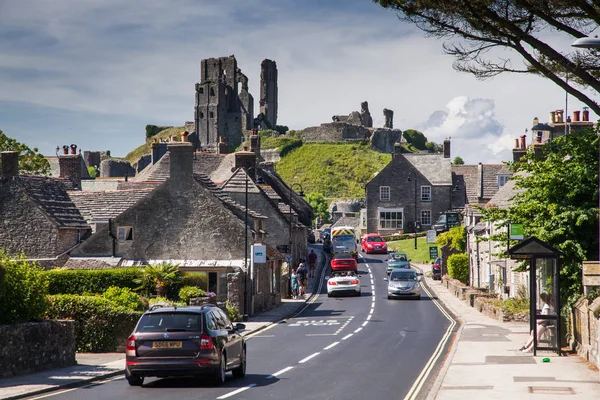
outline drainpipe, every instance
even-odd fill
[[[108,222],[109,237],[113,238],[112,239],[112,257],[116,257],[116,237],[112,232],[112,219],[109,219]]]
[[[479,242],[476,237],[476,259],[477,271],[477,275],[478,287],[481,287],[480,276],[480,267],[479,248]]]

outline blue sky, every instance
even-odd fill
[[[460,156],[468,163],[510,161],[514,139],[530,127],[534,116],[546,122],[549,111],[564,108],[564,92],[543,78],[508,75],[482,82],[452,69],[453,57],[443,55],[440,41],[426,37],[414,27],[400,22],[393,12],[381,8],[369,0],[173,0],[85,0],[32,0],[0,1],[0,129],[10,136],[49,155],[54,154],[56,146],[75,143],[83,150],[110,150],[113,155],[122,156],[144,142],[145,124],[178,125],[193,119],[194,83],[200,79],[200,59],[235,54],[239,66],[246,75],[258,110],[260,63],[265,58],[276,60],[279,73],[279,122],[295,130],[331,121],[331,116],[360,109],[360,101],[368,100],[375,127],[383,124],[382,108],[394,109],[394,126],[400,129],[421,129],[430,140],[441,143],[445,137],[452,137],[452,156]],[[580,103],[571,97],[569,111],[581,109]]]

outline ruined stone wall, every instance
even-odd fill
[[[0,335],[3,339],[4,346],[0,346],[0,374],[2,378],[44,370],[71,366],[76,364],[76,348],[74,328],[74,321],[60,320],[62,321],[47,321],[43,322],[5,325],[0,325]]]
[[[370,147],[374,150],[385,153],[392,154],[394,153],[394,144],[401,141],[402,137],[402,131],[397,129],[380,128],[376,128],[370,138]]]
[[[100,177],[104,178],[111,177],[122,177],[126,176],[131,177],[135,176],[136,171],[135,170],[128,161],[112,159],[108,159],[101,162],[100,167]]]
[[[278,88],[277,84],[278,78],[278,72],[276,62],[271,60],[266,59],[261,62],[260,103],[260,113],[264,114],[267,119],[272,126],[275,127],[277,123],[278,109]]]
[[[371,134],[371,130],[363,126],[340,122],[333,122],[331,123],[325,123],[318,126],[307,128],[301,131],[302,140],[305,142],[338,142],[348,140],[362,140],[370,138]]]

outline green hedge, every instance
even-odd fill
[[[125,288],[135,289],[138,285],[132,281],[141,276],[141,268],[118,268],[107,270],[71,270],[57,269],[44,272],[49,281],[49,294],[99,294],[103,293],[110,287],[115,286]]]
[[[451,278],[456,279],[460,281],[465,284],[469,284],[469,258],[468,254],[464,253],[450,255],[447,260],[448,272]]]
[[[409,239],[413,239],[414,237],[414,233],[406,233],[404,234],[400,234],[388,236],[382,236],[382,237],[386,242],[404,240]],[[417,233],[417,237],[421,237],[426,236],[426,232],[420,232],[422,233]]]
[[[50,319],[70,319],[75,321],[75,338],[78,352],[115,352],[117,348],[125,343],[126,339],[131,333],[143,312],[131,311],[125,308],[116,306],[113,302],[100,296],[83,296],[66,294],[68,295],[60,295],[48,296],[49,305],[46,317]]]

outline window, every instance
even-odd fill
[[[421,225],[431,225],[431,211],[429,210],[422,210],[421,213]]]
[[[210,292],[217,293],[218,289],[218,277],[217,272],[209,272],[208,275],[208,291]]]
[[[202,119],[204,118],[204,116],[203,112],[199,112],[199,118]]]
[[[202,94],[204,94],[204,88],[202,87],[199,88],[199,93]]]
[[[395,230],[403,229],[403,209],[379,209],[379,229],[384,230],[386,229]]]
[[[215,92],[214,88],[211,87],[210,90],[210,96],[215,96]]]
[[[128,241],[133,240],[133,228],[130,226],[124,226],[122,227],[118,227],[118,234],[117,236],[119,241]]]
[[[498,188],[499,188],[505,185],[509,179],[510,177],[510,175],[498,175],[497,178]]]
[[[431,186],[421,186],[421,201],[430,201],[432,200],[431,195]]]
[[[390,201],[390,187],[388,186],[380,186],[380,201]]]
[[[212,118],[210,119],[214,118],[214,113],[215,112],[211,111],[209,113],[209,118]]]

